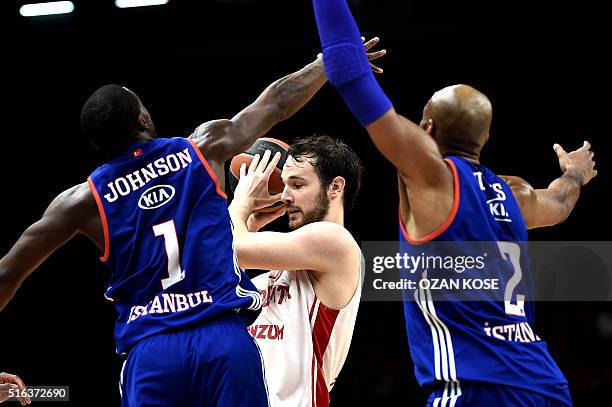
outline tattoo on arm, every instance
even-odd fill
[[[301,108],[320,88],[324,84],[326,79],[325,72],[323,65],[317,62],[310,64],[301,70],[280,80],[276,88],[276,97],[280,112],[281,120],[289,118]]]
[[[325,83],[327,79],[322,61],[318,59],[300,70],[284,77],[269,85],[257,99],[257,100],[240,112],[231,120],[218,120],[209,122],[199,126],[191,137],[196,143],[207,159],[221,163],[244,150],[254,143],[256,139],[263,136],[276,124],[289,118],[305,105],[318,91]]]

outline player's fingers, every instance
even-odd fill
[[[277,152],[272,159],[268,165],[266,169],[265,176],[269,178],[273,172],[276,168],[281,158],[281,153]]]
[[[258,222],[263,225],[266,225],[272,222],[285,214],[286,210],[284,206],[280,207],[273,212],[260,212],[255,214],[256,217]]]
[[[8,383],[17,385],[21,390],[25,390],[27,388],[26,387],[23,381],[17,375],[4,373],[2,377],[2,382],[4,383]]]
[[[25,390],[26,388],[26,387],[24,383],[21,379],[21,378],[16,375],[9,375],[10,379],[11,381],[12,379],[12,383],[17,384],[21,390]]]
[[[578,152],[585,152],[589,150],[591,146],[589,142],[588,141],[584,141],[582,146],[575,151]]]
[[[277,218],[277,217],[281,216],[285,213],[286,209],[286,203],[282,202],[279,206],[276,207],[274,211],[270,212],[261,212],[257,213],[258,218],[264,219],[268,219],[271,217]]]
[[[272,196],[264,198],[259,198],[256,203],[253,210],[257,210],[268,207],[275,204],[279,202],[280,198],[276,196]]]
[[[375,37],[369,40],[370,41],[365,42],[364,46],[366,50],[367,51],[373,47],[380,41],[379,37]],[[362,41],[365,40],[365,39],[366,38],[362,37]]]
[[[242,178],[246,176],[246,163],[242,163],[241,165],[239,175],[240,173],[240,178]]]
[[[384,56],[384,54],[385,56],[387,51],[385,49],[381,50],[373,52],[367,54],[370,61],[378,59]]]
[[[274,203],[275,202],[281,201],[282,193],[277,193],[279,194],[271,195],[270,197],[270,201],[271,199]]]
[[[555,144],[554,143],[553,148],[555,152],[559,158],[563,155],[566,154],[565,150],[559,144]]]
[[[0,402],[7,400],[10,397],[12,397],[12,394],[17,393],[19,390],[19,386],[15,384],[11,383],[3,383],[5,384],[0,384]]]
[[[267,214],[268,215],[267,220],[269,220],[269,222],[271,222],[276,219],[284,215],[286,211],[286,209],[283,204],[283,206],[271,213]]]
[[[383,73],[383,69],[371,63],[370,64],[371,68],[374,73],[381,74]]]
[[[264,173],[266,169],[271,155],[271,151],[270,150],[266,150],[260,162],[259,163],[257,168],[257,172]]]
[[[249,174],[255,171],[255,169],[256,169],[260,159],[260,155],[259,154],[255,154],[250,164],[248,172]]]
[[[5,393],[7,393],[12,390],[14,391],[19,390],[19,386],[15,384],[11,383],[3,383],[5,384],[0,384],[0,392]]]

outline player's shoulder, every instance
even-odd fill
[[[319,246],[326,246],[330,249],[343,250],[341,251],[350,250],[356,247],[358,247],[358,245],[351,233],[345,228],[343,226],[331,221],[318,221],[305,225],[299,229],[302,234],[307,236],[311,240]]]
[[[87,182],[85,182],[71,187],[58,194],[49,206],[45,212],[47,216],[52,216],[53,218],[75,224],[79,224],[81,220],[85,219],[93,214],[97,214],[97,209],[95,199]]]
[[[345,237],[354,240],[352,236],[348,230],[340,224],[330,221],[316,221],[303,226],[300,229],[304,231],[304,232],[322,234],[328,233],[338,237]]]
[[[224,136],[228,129],[232,127],[233,123],[230,119],[218,119],[206,122],[198,126],[188,138],[195,143],[196,146],[204,153],[214,145],[215,141],[220,136]]]
[[[87,181],[82,183],[78,184],[71,187],[58,194],[54,201],[58,203],[67,207],[77,207],[89,202],[91,202],[94,198],[90,187]]]
[[[54,202],[58,207],[67,211],[71,211],[73,215],[77,216],[88,209],[96,209],[96,204],[95,199],[90,186],[87,181],[73,186],[63,191],[55,198]]]
[[[527,203],[535,198],[535,190],[532,185],[522,178],[517,176],[513,176],[499,175],[498,177],[507,184],[515,198],[518,201],[519,205]]]

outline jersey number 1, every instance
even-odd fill
[[[172,220],[153,226],[153,229],[155,236],[164,236],[166,253],[168,258],[168,274],[170,276],[161,280],[163,290],[177,283],[185,278],[185,271],[181,269],[180,261],[178,237],[176,231],[174,221]]]

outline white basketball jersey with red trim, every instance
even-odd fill
[[[329,394],[346,359],[352,338],[361,295],[364,268],[362,260],[358,286],[349,303],[341,310],[331,309],[322,304],[315,293],[307,271],[271,271],[255,278],[253,282],[261,293],[264,301],[261,314],[249,329],[261,349],[265,365],[265,373],[271,406],[312,407],[325,407],[329,405]]]

